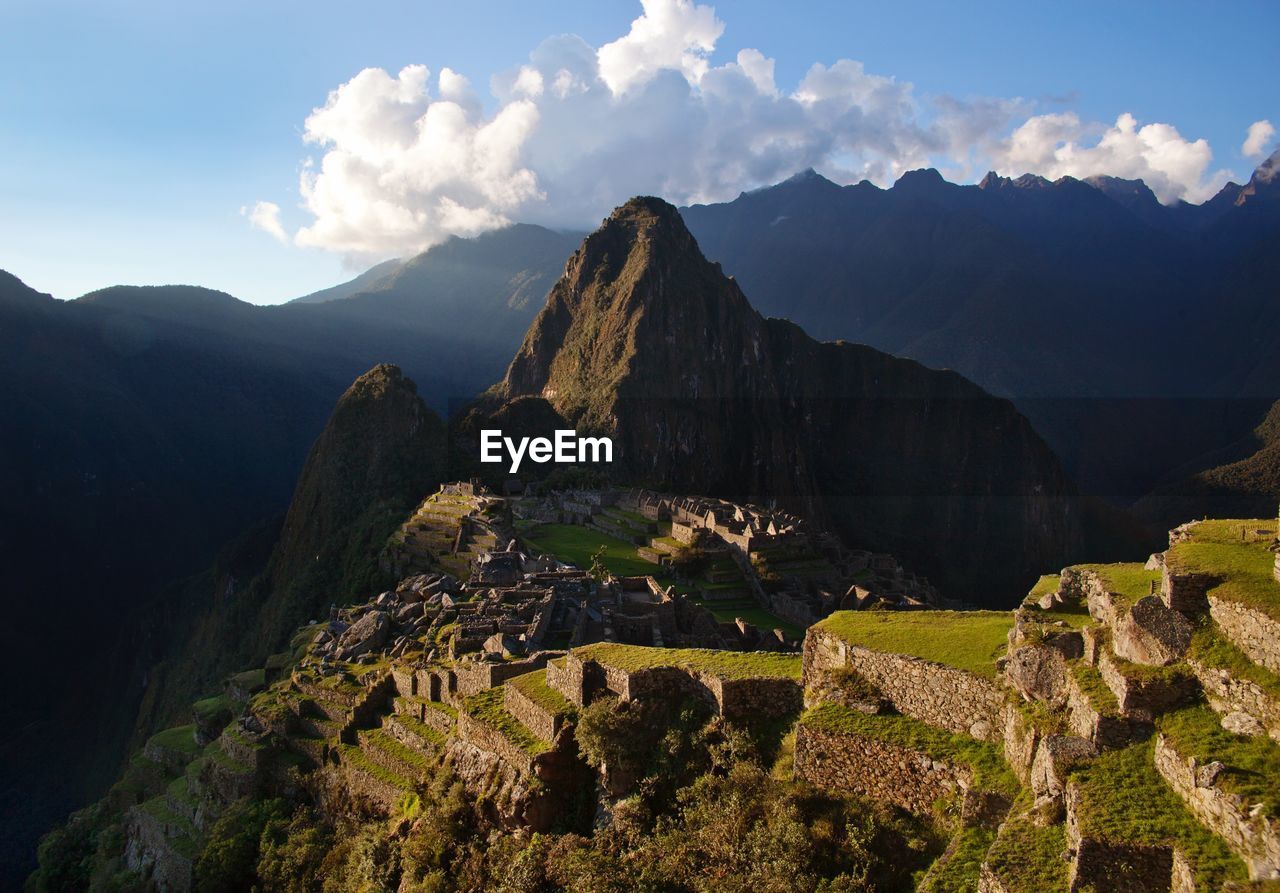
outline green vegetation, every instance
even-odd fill
[[[1068,866],[1063,854],[1067,849],[1064,826],[1060,824],[1047,827],[1037,826],[1026,814],[1012,816],[1002,827],[999,836],[989,849],[986,859],[991,869],[1004,883],[1005,889],[1041,893],[1066,893],[1068,886]],[[1022,802],[1014,808],[1029,806],[1029,802]]]
[[[1024,600],[1022,607],[1030,619],[1046,624],[1061,622],[1073,629],[1080,629],[1092,623],[1087,604],[1082,601],[1074,604],[1065,603],[1049,610],[1041,609],[1037,603],[1040,597],[1059,590],[1061,575],[1042,575]]]
[[[439,747],[446,746],[446,738],[438,730],[415,717],[408,714],[397,714],[396,721],[405,728],[427,741]]]
[[[806,712],[801,718],[800,724],[833,734],[872,739],[924,753],[935,759],[966,767],[973,773],[976,788],[1014,795],[1020,790],[1020,782],[1005,761],[1001,749],[968,736],[949,732],[905,716],[867,714],[835,704],[823,704]]]
[[[513,678],[506,683],[516,689],[546,711],[558,715],[571,715],[576,712],[576,707],[559,692],[549,686],[546,681],[546,670],[544,669]]]
[[[616,576],[640,576],[652,574],[658,569],[654,564],[641,558],[635,545],[588,527],[566,524],[543,524],[525,536],[526,542],[535,550],[550,554],[584,569],[591,567],[593,556],[602,545],[606,548],[601,562]]]
[[[996,677],[995,660],[1006,652],[1008,631],[1014,621],[1010,612],[985,611],[843,612],[834,614],[817,624],[818,628],[830,633],[850,644],[877,651],[908,655],[939,663],[989,678]]]
[[[210,829],[209,838],[194,865],[192,886],[195,893],[215,893],[232,890],[247,890],[253,888],[260,853],[259,841],[268,822],[281,820],[287,814],[285,802],[278,800],[256,800],[242,799],[232,804]]]
[[[929,870],[917,888],[918,893],[971,893],[976,890],[984,857],[995,836],[995,832],[989,829],[975,826],[960,829],[943,855]]]
[[[1266,736],[1253,737],[1230,733],[1222,727],[1219,715],[1207,706],[1195,706],[1169,713],[1161,718],[1158,727],[1181,757],[1194,757],[1200,766],[1218,760],[1226,767],[1215,784],[1223,790],[1241,796],[1248,805],[1261,804],[1267,817],[1280,817],[1280,746]]]
[[[1245,880],[1245,867],[1216,836],[1205,830],[1160,776],[1153,763],[1154,739],[1122,749],[1107,752],[1072,774],[1072,780],[1080,785],[1080,801],[1076,814],[1082,835],[1116,844],[1162,845],[1177,844],[1197,869],[1197,889],[1206,893],[1221,890],[1227,880]]]
[[[785,620],[762,608],[752,599],[739,599],[720,601],[694,598],[693,601],[709,610],[718,622],[732,622],[740,618],[764,631],[770,631],[774,629],[781,629],[793,639],[802,639],[805,633],[805,629]]]
[[[412,781],[394,772],[375,762],[364,753],[359,747],[339,743],[338,750],[342,761],[395,788],[402,790],[411,790],[414,786]]]
[[[548,750],[551,745],[538,737],[506,710],[503,704],[504,693],[502,687],[495,687],[481,692],[466,699],[464,708],[467,715],[500,733],[531,756],[535,756]]]
[[[1088,701],[1091,707],[1101,715],[1111,717],[1120,715],[1120,708],[1116,696],[1107,685],[1097,668],[1080,660],[1071,663],[1070,671],[1075,682]]]
[[[427,756],[409,747],[389,733],[384,729],[379,728],[363,733],[371,744],[385,753],[393,757],[398,761],[420,772],[425,772],[432,763]]]
[[[778,677],[800,680],[802,670],[802,655],[765,652],[734,652],[705,649],[672,649],[609,643],[600,643],[575,649],[573,653],[582,660],[591,660],[624,671],[631,672],[658,667],[672,667],[706,673],[727,679],[739,679],[765,677]]]
[[[200,750],[195,738],[195,725],[191,724],[167,729],[157,733],[148,740],[148,746],[155,747],[174,753],[194,756]]]
[[[1275,556],[1268,549],[1276,528],[1276,520],[1217,520],[1201,522],[1192,528],[1190,540],[1177,544],[1168,551],[1167,560],[1171,569],[1180,573],[1203,573],[1221,577],[1221,582],[1210,590],[1213,596],[1247,605],[1280,620],[1280,586],[1272,575]],[[1258,535],[1259,530],[1265,531],[1267,535]]]
[[[1203,618],[1192,636],[1192,642],[1187,657],[1211,668],[1225,670],[1234,678],[1250,681],[1259,686],[1268,696],[1280,700],[1280,676],[1255,663],[1219,631],[1211,619]]]
[[[1158,585],[1161,578],[1161,571],[1146,570],[1142,563],[1116,563],[1114,564],[1087,564],[1074,566],[1078,570],[1087,570],[1096,573],[1108,591],[1119,597],[1122,603],[1131,604],[1150,594],[1153,582]]]

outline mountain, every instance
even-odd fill
[[[1280,402],[1276,402],[1250,436],[1227,451],[1222,463],[1158,488],[1135,505],[1135,511],[1153,524],[1168,523],[1170,519],[1189,519],[1209,516],[1254,517],[1269,517],[1275,514],[1280,501]]]
[[[974,187],[949,184],[935,171],[908,172],[889,190],[865,182],[843,188],[810,171],[770,188],[745,193],[732,202],[683,208],[682,215],[705,252],[739,280],[762,313],[790,319],[821,340],[850,339],[935,367],[952,368],[994,394],[1009,397],[1031,419],[1085,489],[1125,503],[1149,491],[1176,469],[1210,455],[1243,437],[1280,392],[1280,348],[1261,326],[1277,301],[1275,242],[1280,233],[1273,173],[1280,161],[1273,155],[1244,188],[1231,184],[1204,205],[1161,205],[1144,183],[1107,177],[1049,180],[1030,175],[1012,179],[990,174]],[[1161,438],[1133,436],[1159,429]]]
[[[163,646],[156,651],[137,728],[147,730],[182,719],[184,707],[205,691],[216,689],[223,676],[241,666],[258,665],[288,642],[291,631],[312,619],[328,616],[330,607],[377,591],[384,582],[375,560],[385,541],[417,503],[445,478],[445,423],[421,401],[415,384],[395,366],[384,363],[359,376],[341,397],[306,460],[282,525],[257,531],[221,557],[213,573],[200,575],[173,592],[182,605],[165,629]],[[269,557],[255,564],[243,558],[252,550]]]
[[[854,546],[891,551],[944,587],[947,594],[989,604],[1007,600],[1042,568],[1058,566],[1082,544],[1081,508],[1074,489],[1048,448],[1007,400],[993,398],[954,372],[938,372],[861,345],[816,342],[790,321],[766,319],[752,308],[737,283],[704,257],[677,210],[659,199],[640,197],[621,207],[574,254],[500,383],[486,395],[481,412],[503,412],[520,403],[543,401],[571,426],[614,437],[615,471],[640,484],[779,505],[829,524]]]
[[[347,298],[374,288],[380,281],[403,265],[403,259],[391,259],[377,264],[349,281],[293,299],[290,303],[323,303]]]

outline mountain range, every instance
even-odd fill
[[[1070,554],[1099,514],[1089,492],[1132,507],[1157,530],[1199,514],[1259,514],[1280,495],[1272,406],[1280,392],[1280,351],[1267,326],[1277,295],[1277,155],[1242,186],[1229,186],[1205,205],[1161,206],[1140,181],[986,177],[978,186],[953,186],[931,171],[911,172],[891,188],[836,185],[811,172],[724,204],[680,209],[641,203],[588,239],[526,224],[444,244],[280,307],[259,307],[195,286],[112,287],[60,302],[0,272],[0,480],[8,497],[0,513],[9,618],[0,645],[18,666],[39,659],[50,633],[79,661],[43,663],[43,686],[22,688],[5,702],[1,801],[22,827],[3,828],[5,862],[28,860],[32,834],[101,788],[134,737],[161,715],[167,700],[153,670],[175,638],[231,629],[210,595],[266,579],[254,593],[276,605],[273,630],[338,594],[313,591],[291,603],[278,575],[316,544],[282,520],[311,447],[348,383],[378,363],[396,363],[416,384],[428,429],[497,380],[474,410],[515,421],[566,419],[618,435],[626,474],[637,480],[690,485],[671,449],[700,462],[697,489],[785,504],[824,519],[851,539],[915,559],[920,570],[956,586],[1007,553],[1009,584]],[[374,537],[387,518],[350,515],[348,502],[335,529]],[[432,460],[416,479],[389,472],[402,491],[444,478],[451,469]],[[391,512],[420,493],[356,492]],[[101,743],[87,759],[78,743],[91,731]],[[350,556],[335,553],[326,562],[348,570]],[[979,483],[960,493],[951,474]],[[48,598],[61,606],[51,630]]]

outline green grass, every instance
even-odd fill
[[[1115,564],[1089,564],[1074,566],[1078,570],[1088,570],[1098,575],[1107,590],[1120,598],[1123,603],[1129,605],[1150,594],[1152,582],[1159,583],[1162,572],[1146,570],[1143,563],[1117,563]]]
[[[378,728],[366,733],[367,740],[374,746],[393,757],[400,762],[424,773],[430,768],[431,762],[427,756],[403,743],[384,729]]]
[[[546,681],[546,670],[544,669],[516,677],[505,684],[512,686],[544,710],[555,715],[571,715],[576,713],[576,707],[559,692],[549,686]]]
[[[1280,585],[1272,575],[1275,556],[1268,549],[1269,539],[1253,539],[1255,529],[1276,530],[1276,520],[1265,520],[1219,520],[1202,522],[1194,527],[1190,541],[1177,544],[1167,552],[1167,562],[1173,571],[1183,573],[1204,573],[1220,576],[1223,581],[1209,590],[1213,596],[1255,608],[1280,621]],[[1246,541],[1241,541],[1241,528],[1246,531]]]
[[[1106,752],[1072,774],[1072,780],[1080,784],[1081,797],[1077,815],[1082,835],[1120,845],[1178,845],[1196,868],[1197,889],[1204,892],[1219,891],[1227,880],[1245,880],[1245,866],[1227,847],[1225,843],[1202,826],[1160,776],[1153,763],[1154,739],[1122,749]]]
[[[1002,827],[998,837],[987,853],[987,861],[990,867],[1003,882],[1006,889],[1039,893],[1066,893],[1068,886],[1068,865],[1063,856],[1067,848],[1064,825],[1059,824],[1040,828],[1024,814],[1008,819]]]
[[[944,854],[930,869],[917,889],[921,893],[972,893],[977,887],[982,864],[996,833],[989,829],[975,826],[960,829]]]
[[[148,744],[166,750],[193,756],[199,751],[199,747],[194,738],[195,725],[191,724],[163,730],[157,733],[149,739]]]
[[[376,763],[356,746],[341,744],[338,749],[342,761],[348,763],[369,775],[395,788],[402,790],[412,790],[414,786],[412,781]]]
[[[791,638],[802,639],[806,629],[787,621],[760,607],[755,601],[739,600],[720,603],[701,599],[694,599],[695,603],[699,604],[708,609],[718,621],[731,623],[739,617],[766,632],[780,627]]]
[[[1051,610],[1041,609],[1037,603],[1040,598],[1059,589],[1061,579],[1060,575],[1045,575],[1040,577],[1025,599],[1022,606],[1031,619],[1041,623],[1054,623],[1060,621],[1073,629],[1080,629],[1089,625],[1092,621],[1087,605],[1083,601],[1077,604],[1063,604]]]
[[[550,749],[550,744],[538,737],[504,708],[503,703],[504,694],[501,686],[483,691],[466,699],[465,704],[465,712],[471,717],[497,731],[531,756],[536,756]]]
[[[203,719],[212,719],[220,712],[224,710],[230,711],[233,707],[225,694],[215,696],[196,701],[192,706],[194,714]]]
[[[602,562],[614,574],[620,576],[643,576],[653,574],[657,566],[638,555],[637,546],[594,529],[576,525],[558,524],[543,524],[523,538],[535,550],[551,554],[582,569],[590,568],[593,554],[603,545],[606,550]]]
[[[1116,696],[1106,684],[1097,668],[1080,660],[1072,663],[1070,670],[1075,681],[1093,708],[1101,715],[1112,717],[1119,716],[1121,712]]]
[[[866,714],[840,705],[827,703],[809,710],[800,718],[800,724],[831,733],[876,740],[921,752],[935,759],[970,768],[976,788],[1015,796],[1020,789],[1020,782],[1005,760],[1001,749],[968,736],[943,730],[906,716]]]
[[[1222,727],[1219,715],[1206,706],[1195,706],[1172,712],[1161,718],[1159,728],[1181,757],[1194,757],[1200,765],[1219,760],[1227,767],[1218,777],[1217,784],[1222,790],[1241,796],[1247,804],[1262,804],[1267,816],[1273,818],[1280,817],[1280,746],[1266,736],[1252,737],[1230,733]]]
[[[1187,657],[1211,668],[1226,670],[1232,677],[1249,681],[1259,686],[1269,697],[1280,700],[1280,676],[1255,663],[1219,631],[1211,619],[1205,618],[1200,623],[1193,635]]]
[[[1061,575],[1056,574],[1050,575],[1042,575],[1027,595],[1025,601],[1029,603],[1033,603],[1037,601],[1046,594],[1057,591],[1060,586]]]
[[[452,718],[456,719],[457,715],[457,710],[450,705],[442,702],[428,700],[423,698],[422,702],[428,709],[432,709],[444,713]]]
[[[437,730],[412,715],[406,714],[397,714],[396,721],[409,730],[435,745],[443,747],[447,743],[446,737]]]
[[[173,812],[167,803],[165,797],[161,795],[144,802],[138,808],[152,816],[167,826],[179,829],[179,834],[175,837],[166,837],[168,844],[181,855],[192,860],[199,854],[199,847],[195,840],[196,830],[188,819]]]
[[[846,611],[833,614],[816,626],[851,644],[877,651],[909,655],[967,671],[986,678],[996,678],[995,660],[1006,652],[1008,630],[1013,624],[1012,612],[971,611],[855,612]]]
[[[726,679],[773,677],[800,680],[802,669],[802,655],[767,652],[737,652],[706,649],[672,649],[610,643],[600,643],[574,649],[573,653],[582,660],[590,660],[628,672],[658,667],[672,667],[703,672]]]

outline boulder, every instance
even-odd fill
[[[1117,655],[1133,662],[1151,666],[1164,666],[1182,659],[1190,645],[1193,629],[1191,622],[1180,613],[1169,608],[1158,596],[1148,596],[1139,600],[1117,623],[1114,630],[1113,649]]]
[[[364,615],[342,635],[339,645],[343,658],[348,660],[359,657],[371,651],[382,647],[390,632],[392,622],[384,611],[370,611]]]
[[[1072,736],[1049,735],[1041,741],[1032,765],[1031,782],[1033,790],[1039,797],[1060,797],[1065,792],[1067,775],[1072,767],[1098,755],[1098,749],[1093,743],[1083,738]]]
[[[1266,734],[1266,729],[1263,723],[1255,717],[1247,713],[1236,711],[1227,714],[1221,718],[1221,725],[1224,730],[1240,735],[1257,736]]]
[[[1005,676],[1011,685],[1026,698],[1058,705],[1064,704],[1067,696],[1067,671],[1065,659],[1061,651],[1049,645],[1040,644],[1025,646],[1017,649],[1010,655],[1004,667]]]

